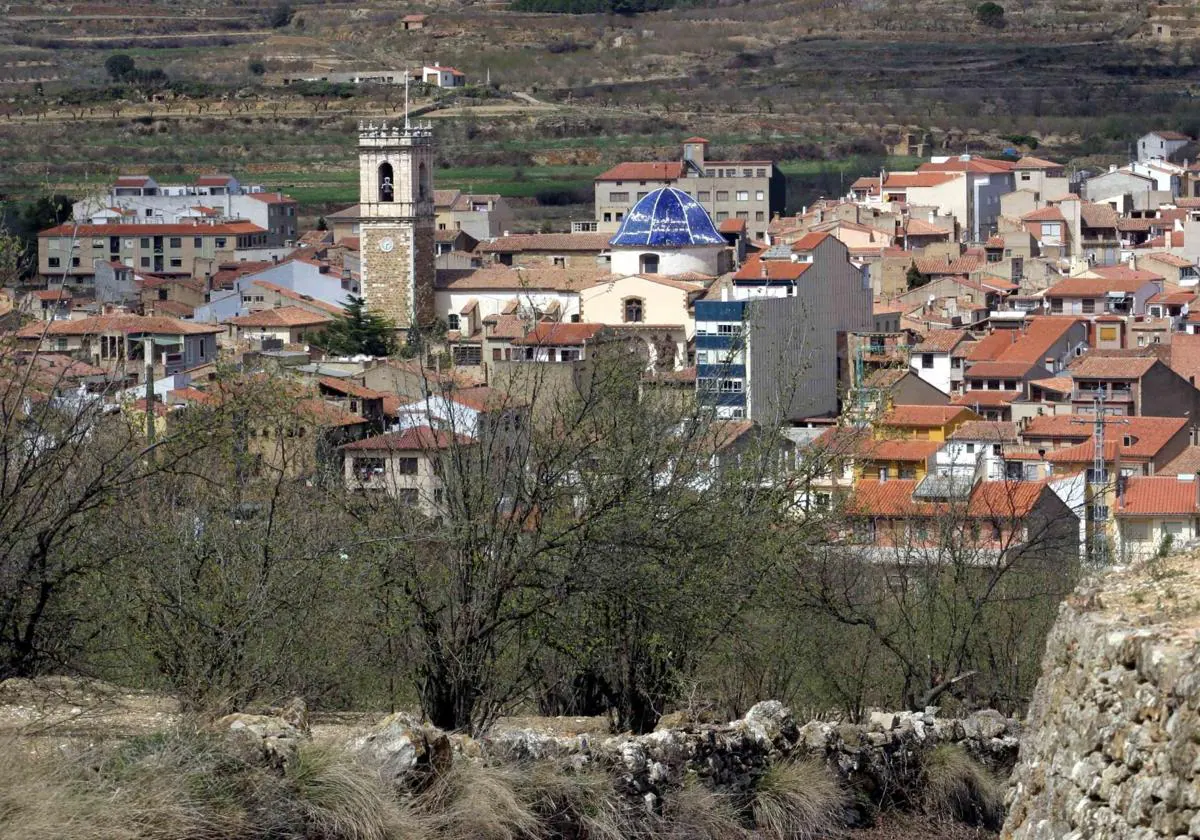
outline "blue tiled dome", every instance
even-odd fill
[[[668,247],[724,245],[726,241],[718,232],[706,210],[691,196],[675,188],[665,187],[654,190],[638,201],[622,222],[620,227],[609,244],[615,247]]]

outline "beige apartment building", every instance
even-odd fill
[[[783,210],[783,180],[776,172],[772,161],[719,161],[706,159],[707,139],[694,137],[684,141],[682,160],[670,162],[624,162],[595,178],[595,217],[598,233],[615,233],[626,215],[641,198],[660,187],[674,187],[692,196],[709,214],[718,225],[728,219],[740,219],[746,222],[748,237],[760,241],[764,241],[773,210]]]
[[[137,271],[163,275],[186,276],[201,279],[217,270],[218,264],[235,262],[237,250],[267,247],[267,230],[249,222],[240,221],[220,224],[192,223],[159,224],[139,223],[93,224],[66,223],[38,233],[38,271],[43,278],[69,277],[78,281],[89,281],[95,276],[95,260],[127,265]]]

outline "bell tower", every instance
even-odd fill
[[[434,270],[434,208],[432,184],[433,150],[432,127],[428,124],[406,124],[402,127],[359,122],[361,289],[368,309],[391,319],[399,331],[431,322],[433,314]]]

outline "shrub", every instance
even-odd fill
[[[776,763],[758,779],[751,808],[755,825],[762,835],[773,840],[803,840],[826,836],[834,832],[842,822],[842,811],[846,803],[846,795],[839,782],[823,764],[812,760]]]
[[[959,745],[941,745],[930,752],[925,760],[924,773],[923,807],[929,814],[953,819],[992,830],[998,830],[1004,818],[1004,787],[988,770],[975,760]]]
[[[285,2],[281,2],[272,9],[268,16],[268,23],[273,28],[281,28],[287,26],[293,19],[294,11],[289,3]]]
[[[107,58],[104,64],[105,70],[113,81],[123,81],[133,76],[136,71],[136,64],[134,59],[128,55],[120,53],[111,55]]]
[[[252,75],[261,76],[265,74],[266,68],[263,61],[256,59],[252,59],[248,62],[247,69]]]
[[[475,838],[479,840],[514,840],[535,834],[538,824],[537,814],[518,790],[521,783],[520,769],[459,760],[435,775],[430,784],[413,800],[413,810],[427,827],[428,836],[453,840],[460,838]]]
[[[976,9],[976,17],[978,22],[982,25],[992,28],[1003,28],[1005,24],[1005,12],[1003,7],[997,3],[988,0],[988,2],[981,3]]]

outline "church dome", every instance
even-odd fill
[[[630,210],[609,244],[614,247],[653,248],[657,247],[722,246],[727,243],[716,229],[707,211],[694,199],[683,191],[670,187],[663,187],[649,193]]]

